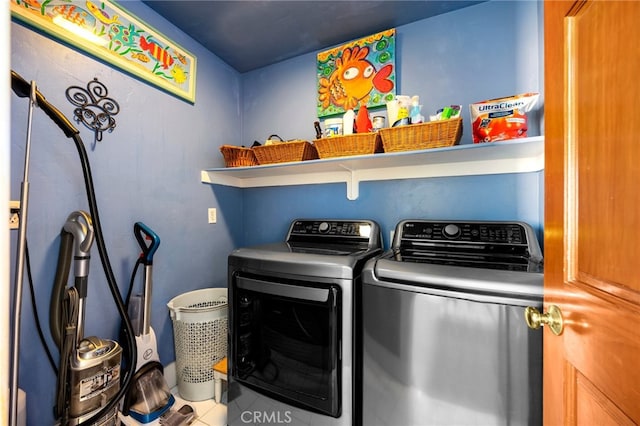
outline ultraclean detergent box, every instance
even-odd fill
[[[538,93],[527,93],[508,97],[492,99],[470,104],[470,114],[471,118],[473,142],[478,143],[490,142],[527,137],[528,124],[527,119],[527,114],[534,107],[537,102],[539,95]]]

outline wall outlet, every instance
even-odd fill
[[[208,211],[208,222],[209,224],[213,224],[217,222],[217,213],[216,208],[209,208]]]
[[[19,201],[15,201],[11,200],[10,203],[9,225],[9,229],[18,229],[19,227],[19,221],[20,203]]]

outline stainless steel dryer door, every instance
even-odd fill
[[[470,300],[462,298],[459,292],[452,292],[450,297],[440,289],[437,295],[429,294],[430,288],[389,283],[370,284],[365,282],[363,289],[363,425],[541,425],[542,405],[541,392],[542,334],[528,329],[523,318],[523,307],[506,304],[483,302],[481,296],[476,295]]]
[[[292,282],[264,277],[250,277],[235,275],[232,285],[232,307],[233,317],[231,334],[232,342],[232,364],[231,373],[234,379],[261,393],[290,404],[335,417],[341,414],[341,378],[341,289],[336,285],[307,282]]]

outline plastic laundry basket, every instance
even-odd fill
[[[227,288],[209,288],[189,292],[175,297],[168,304],[173,325],[175,350],[176,354],[176,372],[179,395],[190,402],[214,398],[214,373],[213,366],[227,355]]]

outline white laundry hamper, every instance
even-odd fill
[[[208,288],[185,293],[175,297],[167,305],[169,309],[173,325],[176,360],[176,371],[178,390],[181,397],[186,400],[196,401],[214,398],[214,373],[213,366],[227,355],[227,330],[228,326],[227,309],[227,288]]]

